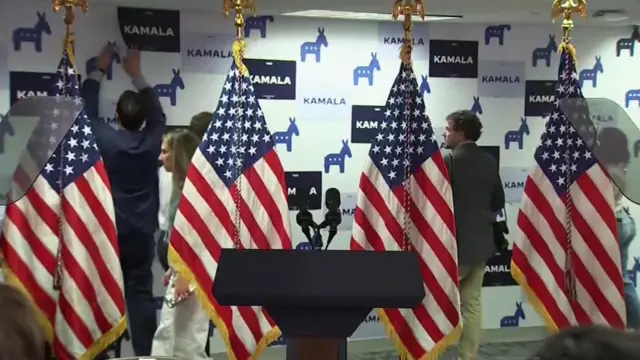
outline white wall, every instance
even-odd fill
[[[251,58],[296,61],[296,100],[261,100],[271,132],[287,130],[290,118],[295,118],[300,135],[293,138],[292,152],[288,152],[283,145],[277,145],[286,172],[323,172],[323,159],[326,154],[340,151],[342,140],[348,140],[353,157],[346,159],[344,174],[335,169],[318,175],[323,184],[317,184],[317,193],[322,194],[328,187],[337,187],[343,194],[343,203],[353,205],[359,178],[369,145],[351,143],[352,121],[352,105],[383,105],[399,66],[398,45],[381,45],[379,33],[393,29],[400,36],[401,24],[313,19],[295,19],[278,18],[268,24],[266,37],[261,39],[255,31],[248,40],[247,56]],[[479,96],[483,112],[481,116],[485,128],[480,145],[501,145],[501,172],[508,192],[515,200],[506,207],[510,229],[516,229],[519,185],[526,177],[525,169],[532,165],[533,152],[546,122],[542,117],[526,116],[532,134],[525,137],[522,151],[515,146],[506,151],[503,140],[506,131],[517,129],[525,113],[524,82],[528,80],[556,80],[559,54],[552,53],[550,67],[543,62],[532,67],[532,53],[535,48],[546,46],[551,34],[560,42],[561,32],[559,26],[513,26],[505,33],[502,47],[495,38],[487,46],[484,41],[486,25],[449,25],[448,24],[416,25],[414,36],[425,44],[415,46],[414,69],[417,75],[429,75],[429,39],[478,41],[479,76],[499,74],[496,62],[507,63],[502,69],[514,76],[520,73],[519,83],[488,86],[478,79],[444,78],[428,77],[431,93],[425,95],[428,113],[437,129],[442,129],[446,115],[453,110],[471,108],[474,96]],[[151,84],[171,81],[172,69],[180,69],[185,88],[177,93],[177,106],[170,106],[166,99],[162,100],[171,125],[186,125],[193,114],[206,110],[214,111],[225,75],[187,69],[187,50],[206,46],[225,55],[228,51],[229,35],[235,32],[230,22],[212,24],[208,15],[182,12],[181,18],[182,53],[143,53],[144,73]],[[3,6],[12,10],[0,13],[0,90],[0,110],[9,109],[9,93],[6,66],[10,71],[53,72],[59,60],[64,32],[62,17],[51,12],[49,3],[25,1],[19,5],[3,0]],[[640,88],[639,61],[624,51],[620,57],[616,57],[616,41],[631,34],[630,28],[583,28],[579,21],[573,37],[578,52],[579,69],[591,69],[597,55],[602,57],[603,73],[598,74],[597,88],[586,81],[583,93],[588,97],[605,97],[623,105],[626,90]],[[105,41],[114,40],[121,44],[114,7],[92,4],[90,15],[78,15],[76,52],[81,74],[88,58],[96,55]],[[484,288],[484,329],[499,328],[501,317],[513,315],[517,302],[524,301],[525,319],[520,319],[519,327],[539,326],[543,323],[527,303],[517,285]],[[33,44],[25,44],[20,51],[13,51],[12,33],[15,28],[34,26],[37,11],[45,11],[53,34],[43,36],[43,52],[35,52]],[[101,113],[105,117],[112,117],[114,100],[130,83],[120,67],[114,66],[113,80],[103,82]],[[382,69],[375,73],[373,87],[362,80],[359,86],[353,86],[352,72],[355,67],[369,64],[372,52],[377,54]],[[317,63],[311,55],[305,62],[300,61],[300,44],[316,40],[319,26],[324,29],[329,46],[321,48],[321,61]],[[348,249],[350,219],[345,218],[343,228],[332,245],[335,249]],[[357,337],[382,336],[380,325],[372,320],[358,330]],[[212,68],[225,69],[231,64],[229,58],[210,58],[205,60]],[[336,98],[336,105],[306,104],[305,98]],[[635,104],[625,111],[635,120],[640,114],[640,108]],[[301,232],[292,224],[295,243],[303,241]],[[204,39],[209,35],[223,36],[208,45]],[[640,255],[640,243],[636,243],[631,255]],[[633,215],[640,216],[640,207],[632,206]],[[317,210],[314,217],[321,219],[323,210]],[[503,97],[482,96],[491,92]]]

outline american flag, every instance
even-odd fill
[[[421,273],[426,294],[421,304],[413,309],[380,309],[379,313],[392,337],[399,340],[399,352],[403,358],[422,359],[440,352],[456,339],[461,326],[458,286],[457,251],[452,193],[448,172],[437,142],[421,96],[415,75],[410,65],[402,64],[390,92],[385,109],[385,119],[378,126],[380,131],[372,143],[364,170],[361,176],[352,232],[351,250],[388,251],[402,251],[406,231],[411,241],[410,249],[419,255]]]
[[[57,360],[92,359],[125,331],[125,306],[115,222],[115,215],[108,178],[88,120],[82,110],[60,142],[55,138],[41,139],[39,145],[45,148],[48,141],[56,146],[24,197],[7,206],[1,241],[8,281],[21,289],[34,301]],[[61,104],[73,100],[78,107],[82,107],[72,48],[67,46],[57,70],[54,91]],[[56,128],[66,121],[61,117],[77,115],[68,109],[53,108],[48,117],[40,121],[44,127]],[[60,290],[54,290],[58,254],[60,254]],[[37,159],[36,142],[31,142],[25,153]],[[28,174],[29,170],[22,167],[27,162],[21,162],[21,167],[16,170],[16,178],[21,173]]]
[[[513,250],[511,271],[514,277],[524,289],[549,327],[553,329],[600,324],[621,328],[625,327],[625,308],[616,219],[614,211],[613,186],[608,177],[563,111],[564,104],[584,102],[576,71],[575,61],[566,48],[562,51],[558,72],[558,81],[555,93],[556,105],[546,124],[544,133],[534,155],[535,164],[525,184],[523,197],[517,220],[518,230]],[[582,108],[582,115],[586,115],[586,109]],[[579,114],[567,113],[578,118]]]
[[[280,331],[262,307],[235,307],[221,306],[211,294],[221,249],[225,248],[264,249],[292,249],[284,171],[275,149],[274,144],[248,74],[243,74],[234,63],[227,75],[213,120],[192,160],[183,189],[182,197],[174,223],[174,229],[171,236],[170,263],[179,273],[197,282],[197,293],[226,343],[230,359],[240,360],[255,359],[268,344],[278,338]],[[260,269],[255,269],[256,276],[260,276]]]

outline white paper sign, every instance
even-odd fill
[[[214,35],[193,33],[185,35],[181,51],[182,65],[183,72],[194,73],[226,74],[229,70],[233,60],[232,53],[233,37],[228,35]]]

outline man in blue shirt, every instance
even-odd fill
[[[118,123],[118,130],[98,119],[99,95],[102,77],[114,51],[112,45],[106,45],[98,59],[98,70],[89,74],[82,87],[85,109],[92,122],[92,130],[101,153],[109,178],[114,201],[121,264],[123,273],[130,334],[134,351],[136,356],[150,356],[152,341],[156,327],[156,314],[152,291],[153,277],[151,267],[154,256],[154,233],[157,229],[158,199],[158,182],[157,167],[162,138],[165,131],[166,118],[156,93],[144,79],[140,65],[140,52],[135,49],[130,49],[123,61],[124,70],[131,78],[134,85],[138,92],[128,90],[123,92],[118,101],[115,115]]]

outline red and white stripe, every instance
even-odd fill
[[[460,325],[460,311],[458,285],[457,250],[451,185],[441,153],[437,152],[423,164],[410,178],[410,197],[412,201],[410,208],[410,234],[413,247],[420,259],[420,268],[426,295],[421,304],[413,309],[380,309],[389,320],[392,329],[401,341],[408,354],[414,359],[423,359]],[[403,238],[404,202],[404,188],[400,186],[392,192],[375,165],[370,160],[361,177],[356,211],[354,217],[351,244],[351,250],[388,251],[401,251]]]
[[[42,314],[45,326],[58,360],[77,359],[88,356],[92,357],[103,349],[98,347],[104,336],[115,336],[112,329],[123,326],[125,311],[122,271],[120,265],[115,224],[115,216],[109,183],[101,160],[65,189],[61,198],[44,178],[39,175],[24,197],[7,207],[2,236],[2,249],[6,266],[10,271],[10,280],[26,291]],[[63,267],[61,290],[56,292],[53,288],[60,231],[63,241],[61,255]]]
[[[234,247],[233,241],[236,228],[235,214],[238,210],[241,221],[239,231],[243,248],[260,249],[291,249],[292,245],[289,227],[289,217],[283,168],[276,153],[273,149],[240,176],[240,205],[237,209],[232,195],[236,193],[235,185],[228,189],[198,148],[195,154],[184,185],[182,197],[174,223],[174,230],[171,236],[171,247],[193,274],[200,289],[211,289],[216,273],[221,249]],[[213,318],[222,334],[228,333],[227,345],[230,359],[243,360],[251,359],[260,348],[266,346],[266,338],[278,329],[275,324],[262,307],[231,307],[219,305],[208,290],[206,295],[210,303],[206,306],[216,314]]]
[[[570,189],[573,205],[571,212],[571,240],[574,251],[573,260],[576,279],[576,301],[569,301],[565,279],[566,241],[567,236],[566,219],[566,208],[564,199],[559,197],[543,171],[536,165],[525,184],[524,193],[517,221],[518,230],[513,249],[512,268],[515,277],[538,299],[549,327],[562,329],[573,326],[587,326],[593,324],[600,324],[623,329],[626,322],[624,297],[620,273],[621,265],[620,251],[617,236],[617,224],[614,211],[613,185],[599,164],[593,166],[574,182]]]

